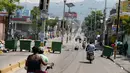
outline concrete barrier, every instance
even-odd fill
[[[1,69],[0,68],[0,73],[11,73],[12,71],[12,73],[17,70],[25,66],[25,64],[26,60],[22,61],[21,61],[15,64],[9,64],[9,66],[5,68]]]

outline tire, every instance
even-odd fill
[[[20,49],[20,52],[22,52],[22,49]]]
[[[90,64],[92,64],[92,60],[90,60]]]
[[[100,56],[103,57],[103,55]]]
[[[28,51],[31,52],[31,50]]]
[[[54,54],[54,51],[53,52]]]
[[[108,59],[110,59],[109,55],[107,58]]]

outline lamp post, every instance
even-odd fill
[[[71,13],[71,10],[70,9],[72,7],[76,6],[73,3],[68,3],[66,4],[68,6],[69,9],[68,12],[70,14]],[[69,34],[69,30],[71,30],[72,27],[71,26],[72,24],[68,27],[68,29],[67,29],[67,40],[66,40],[66,43],[68,43],[68,34]],[[69,20],[69,16],[67,17],[67,20]],[[72,32],[70,31],[70,32]]]
[[[63,43],[64,31],[65,19],[65,10],[66,0],[64,0],[64,4],[63,13],[63,19],[62,30],[62,34],[61,41],[63,45]]]

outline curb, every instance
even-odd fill
[[[120,65],[120,64],[116,62],[111,58],[108,60],[110,60],[118,66],[128,73],[130,73],[130,71],[129,71],[124,67]]]
[[[26,60],[22,60],[24,61],[17,62],[16,64],[8,64],[10,65],[2,69],[0,69],[0,73],[13,73],[18,70],[24,67],[25,65]],[[49,54],[49,50],[47,48],[44,52],[44,54]]]
[[[9,64],[9,66],[5,68],[1,69],[0,68],[0,73],[12,73],[17,70],[24,67],[25,63],[26,60],[22,60],[24,61],[21,61],[15,64]]]

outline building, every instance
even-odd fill
[[[7,20],[6,19],[8,15],[6,12],[0,12],[0,40],[4,40],[5,38],[5,25]]]

